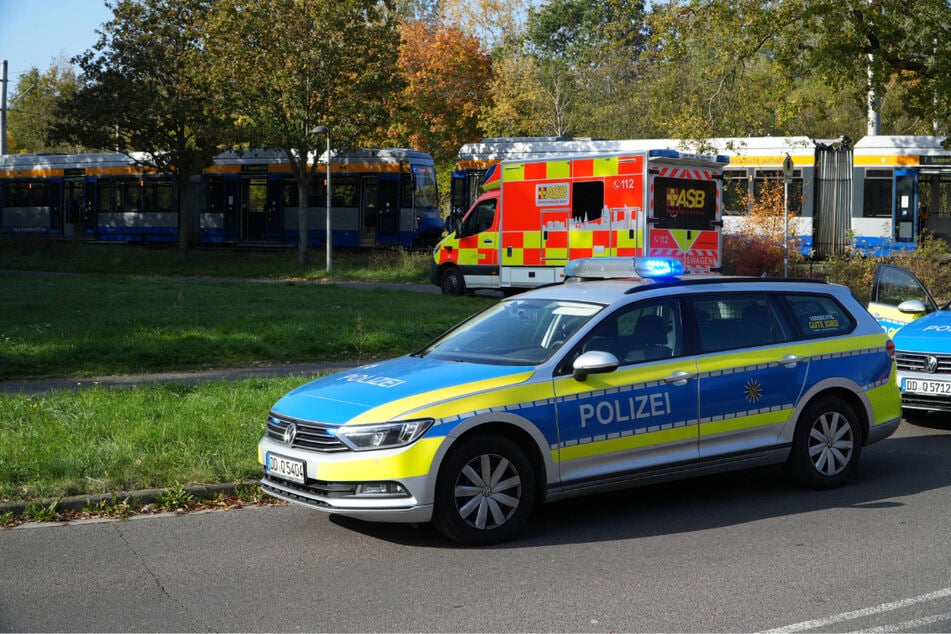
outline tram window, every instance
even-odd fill
[[[210,179],[207,186],[207,208],[210,213],[224,213],[224,208],[223,204],[224,198],[224,182],[219,179]]]
[[[333,180],[331,185],[332,193],[332,207],[357,207],[356,184],[352,177],[341,177]]]
[[[28,182],[17,182],[15,181],[10,183],[7,192],[7,200],[4,206],[11,207],[25,207],[30,206],[30,190]]]
[[[893,172],[889,170],[867,170],[865,175],[863,193],[863,217],[891,217],[892,209],[893,183]]]
[[[49,183],[43,182],[34,182],[30,190],[31,196],[31,206],[38,207],[43,207],[51,205],[50,196],[50,188]]]
[[[141,187],[139,181],[125,180],[117,183],[117,202],[116,211],[123,212],[135,212],[141,210]]]
[[[413,205],[413,196],[414,192],[413,179],[406,174],[401,174],[400,182],[401,188],[401,207],[406,208],[411,208]],[[419,200],[416,204],[420,205]]]
[[[745,169],[743,170],[724,170],[723,193],[723,201],[724,215],[746,215],[748,211],[746,204],[748,197],[748,177]]]
[[[412,168],[414,173],[415,189],[415,203],[418,208],[434,208],[438,207],[438,191],[436,177],[434,168],[429,166],[418,166],[414,165]]]
[[[756,170],[753,182],[754,198],[758,199],[763,191],[767,188],[784,186],[784,175],[782,170],[764,170]],[[789,188],[788,202],[790,211],[800,215],[802,210],[803,188],[803,182],[802,171],[796,168],[793,172],[793,178]]]
[[[146,182],[144,187],[143,196],[143,205],[142,210],[148,212],[166,212],[171,211],[171,183],[165,182]]]
[[[114,193],[114,184],[110,181],[99,180],[97,183],[97,199],[98,203],[97,212],[104,213],[112,212],[114,207],[113,201]]]

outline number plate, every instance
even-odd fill
[[[302,484],[306,483],[306,473],[305,462],[271,453],[267,453],[266,458],[266,469],[268,473],[283,478]]]
[[[951,382],[947,381],[923,380],[907,378],[903,380],[902,389],[903,392],[922,394],[947,395],[951,395]]]

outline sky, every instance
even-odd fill
[[[54,61],[62,56],[68,59],[89,49],[98,41],[97,29],[112,17],[111,11],[106,8],[104,0],[0,0],[0,60],[6,60],[8,67],[8,94],[14,90],[21,75],[34,66],[42,73],[47,71]]]

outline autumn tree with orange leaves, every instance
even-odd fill
[[[401,144],[430,153],[439,164],[454,160],[460,145],[481,138],[478,116],[487,92],[492,66],[491,56],[483,52],[479,39],[452,26],[436,25],[420,20],[403,22],[400,26],[401,44],[398,69],[406,85],[391,105],[391,123],[387,136]]]

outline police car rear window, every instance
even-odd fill
[[[805,338],[817,338],[847,334],[855,328],[855,320],[833,297],[822,295],[797,295],[786,295],[785,300],[790,308],[801,334]]]

